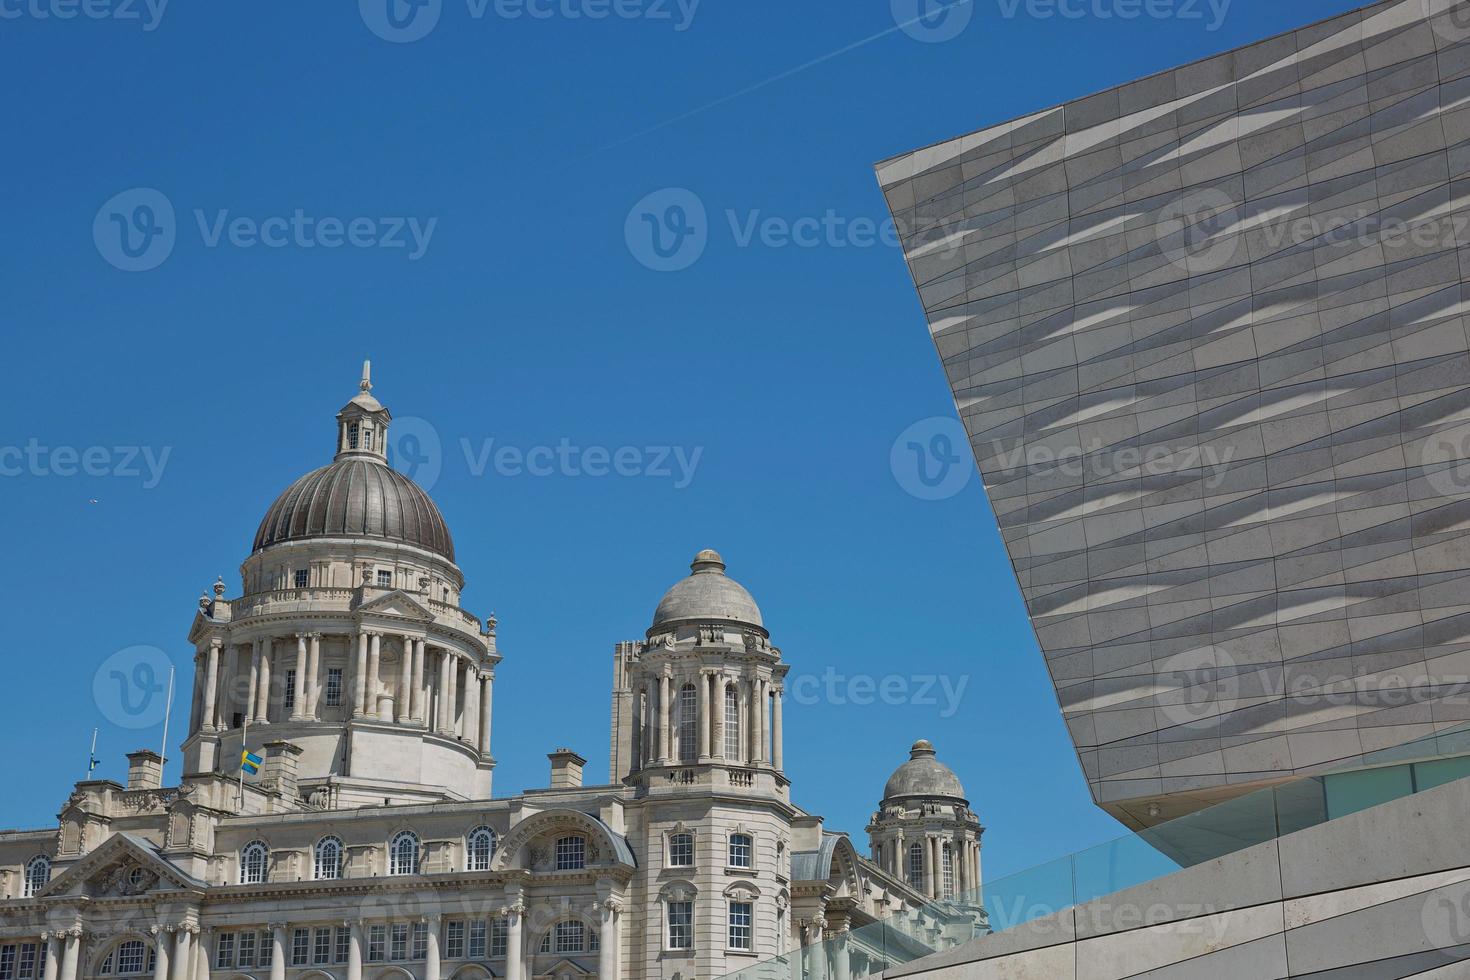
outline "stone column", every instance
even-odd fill
[[[493,675],[487,671],[481,677],[480,727],[479,750],[484,756],[489,756],[491,751]]]
[[[217,731],[218,680],[221,640],[211,639],[206,665],[204,707],[202,728],[207,731]]]
[[[825,919],[819,914],[805,927],[805,951],[808,961],[807,980],[824,980],[826,973],[825,964],[826,950],[823,944]]]
[[[309,649],[308,672],[306,688],[307,692],[307,717],[312,720],[317,717],[321,693],[323,687],[320,668],[321,649],[320,645],[322,634],[318,632],[314,632],[309,635]]]
[[[362,980],[363,956],[363,921],[359,919],[346,923],[349,929],[349,942],[347,968],[347,980]]]
[[[369,650],[365,708],[366,717],[382,720],[379,715],[380,678],[381,662],[381,644],[382,634],[373,630],[369,634]]]
[[[441,734],[448,734],[450,721],[449,699],[448,694],[450,688],[451,656],[449,650],[439,650],[439,679],[437,687],[437,706],[435,730]]]
[[[749,739],[749,709],[746,688],[743,678],[732,678],[729,682],[736,692],[736,701],[737,717],[740,728],[737,734],[737,755],[729,761],[741,763],[748,761]]]
[[[759,709],[760,695],[760,683],[758,678],[752,677],[748,679],[749,699],[748,706],[747,759],[753,766],[761,761],[761,730]]]
[[[922,848],[922,861],[923,871],[921,882],[920,891],[930,898],[934,896],[933,881],[934,874],[932,838],[925,836],[920,841]]]
[[[844,923],[838,930],[836,935],[831,943],[831,951],[833,970],[833,980],[850,980],[849,926]]]
[[[717,760],[724,759],[725,697],[726,679],[716,671],[712,678],[711,758]]]
[[[257,698],[255,723],[260,724],[265,724],[269,722],[272,693],[272,662],[273,654],[272,650],[273,642],[270,636],[262,637],[261,646],[261,675]]]
[[[458,707],[460,675],[460,664],[457,656],[450,654],[449,686],[447,699],[448,725],[448,734],[454,737],[458,737],[460,733],[460,717]]]
[[[395,709],[397,720],[400,725],[409,725],[412,720],[413,651],[414,642],[411,637],[403,636],[401,640],[401,660]]]
[[[462,737],[473,745],[477,742],[479,730],[479,680],[476,670],[467,663],[464,670],[465,697],[464,720]]]
[[[782,709],[784,686],[776,686],[773,691],[772,720],[772,753],[771,758],[773,768],[779,771],[783,770],[783,728]]]
[[[697,695],[697,750],[699,762],[707,762],[710,757],[710,700],[709,693],[711,678],[708,671],[702,671],[698,674]]]
[[[60,980],[77,980],[82,932],[81,927],[74,927],[62,933],[64,944],[60,969]]]
[[[213,928],[205,928],[201,927],[194,941],[194,965],[193,974],[194,980],[210,980],[212,965],[211,956],[214,932]]]
[[[171,938],[169,934],[170,930],[161,925],[154,925],[150,928],[154,939],[153,944],[154,948],[155,960],[154,980],[169,980]]]
[[[287,965],[287,947],[286,926],[282,923],[273,923],[269,926],[271,932],[272,954],[270,973],[271,980],[285,980]]]
[[[769,720],[770,712],[770,692],[771,688],[770,681],[763,678],[760,682],[759,715],[761,732],[760,736],[761,748],[761,761],[769,763],[772,758],[771,733]]]
[[[523,980],[523,915],[525,908],[516,895],[514,902],[500,912],[507,918],[507,950],[504,980]]]
[[[187,925],[180,925],[174,933],[175,943],[173,959],[171,966],[173,980],[190,980],[191,976],[192,935]]]
[[[618,928],[620,908],[615,901],[608,899],[598,904],[601,925],[598,970],[599,980],[618,980],[618,954],[620,949],[619,932]]]
[[[664,673],[659,679],[659,724],[658,747],[660,764],[667,765],[673,757],[672,742],[670,727],[670,720],[671,716],[670,707],[672,684],[671,677]]]
[[[409,717],[413,723],[421,725],[426,721],[425,698],[425,639],[419,638],[412,641],[411,698],[409,706]]]
[[[61,947],[61,941],[60,934],[55,932],[43,932],[41,938],[45,945],[46,958],[42,976],[42,980],[58,980],[60,967]]]
[[[239,646],[233,642],[224,652],[221,664],[221,670],[217,693],[217,710],[216,727],[223,732],[232,728],[232,710],[234,698],[234,682],[237,675]]]
[[[260,639],[255,639],[252,643],[248,689],[243,715],[248,719],[252,719],[255,712],[258,699],[260,664]]]
[[[354,672],[354,686],[353,717],[361,717],[367,713],[367,685],[369,650],[369,637],[366,630],[359,630],[357,637],[357,645],[356,664]]]
[[[424,980],[441,980],[440,934],[443,918],[439,915],[426,916],[423,920],[427,925],[427,951],[425,963]]]
[[[293,708],[290,718],[294,721],[304,720],[306,716],[306,677],[308,665],[308,636],[305,632],[296,634],[297,644],[296,666],[293,690]]]

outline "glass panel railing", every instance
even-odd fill
[[[859,980],[897,966],[1064,910],[1339,817],[1470,776],[1470,725],[1361,756],[1335,770],[1266,788],[984,884],[981,890],[906,910],[730,974],[720,980]]]

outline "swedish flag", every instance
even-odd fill
[[[258,773],[263,761],[260,757],[246,750],[242,752],[241,769],[243,773],[250,775],[254,775]]]

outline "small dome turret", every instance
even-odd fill
[[[886,782],[883,802],[909,797],[943,798],[967,802],[964,789],[959,779],[949,767],[939,761],[932,743],[925,739],[920,739],[913,744],[909,760],[898,767]]]
[[[725,563],[718,552],[706,548],[698,553],[691,564],[691,574],[668,590],[659,603],[654,615],[650,635],[668,626],[683,623],[726,622],[763,628],[761,613],[753,598],[745,588],[725,574]]]

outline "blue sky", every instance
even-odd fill
[[[200,592],[222,573],[233,593],[259,517],[293,477],[330,459],[333,414],[354,392],[361,358],[373,357],[378,394],[431,458],[420,465],[455,534],[471,610],[501,618],[495,728],[497,796],[546,784],[546,752],[565,744],[589,757],[592,780],[605,779],[612,644],[642,635],[657,600],[699,548],[716,547],[755,596],[806,695],[788,702],[786,763],[800,804],[860,837],[885,780],[918,736],[935,740],[986,824],[986,875],[994,877],[1123,833],[1091,804],[977,477],[930,492],[903,463],[909,440],[932,448],[954,410],[873,177],[874,161],[1349,9],[1346,0],[1154,0],[1155,17],[1105,16],[1143,7],[1128,0],[990,0],[903,29],[905,1],[787,4],[717,0],[440,0],[435,23],[387,21],[382,2],[143,4],[143,0],[0,0],[0,113],[7,144],[3,201],[5,384],[0,487],[7,658],[14,684],[4,717],[2,826],[47,826],[84,770],[91,728],[100,726],[100,777],[123,778],[125,751],[159,744],[160,731],[124,728],[91,682],[116,651],[152,645],[187,667],[186,632]],[[621,450],[625,475],[602,471],[597,450]]]

